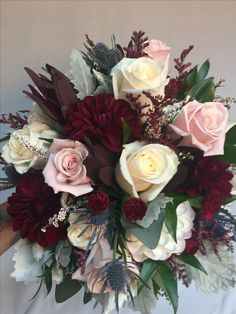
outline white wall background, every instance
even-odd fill
[[[217,91],[222,95],[236,97],[235,81],[236,65],[236,40],[235,36],[236,18],[236,1],[190,1],[151,1],[99,0],[95,1],[65,0],[31,0],[26,1],[18,0],[1,0],[1,57],[0,61],[1,73],[1,112],[6,113],[29,108],[31,104],[21,92],[29,82],[28,78],[23,68],[27,66],[37,71],[47,62],[64,71],[69,70],[68,59],[72,48],[82,49],[86,32],[95,41],[104,41],[109,43],[111,34],[115,33],[117,41],[126,46],[133,30],[145,30],[149,38],[161,39],[173,48],[172,53],[172,58],[178,56],[182,49],[194,43],[195,47],[189,58],[194,64],[201,63],[209,57],[211,64],[210,73],[218,79],[222,78],[226,79],[226,86]],[[31,314],[92,313],[92,306],[84,307],[81,302],[81,298],[76,296],[65,305],[56,305],[53,300],[53,294],[46,299],[41,296],[31,307],[28,301],[32,296],[35,288],[27,287],[20,283],[16,283],[9,276],[13,266],[11,260],[14,251],[12,249],[0,259],[1,272],[0,277],[1,284],[0,309],[0,314]],[[236,290],[225,294],[213,295],[205,295],[196,291],[194,287],[187,289],[180,287],[180,304],[178,314],[236,314]],[[171,314],[171,308],[165,300],[159,300],[155,313],[164,314]],[[231,110],[231,117],[236,118],[236,107]],[[171,70],[171,75],[175,75],[172,63]],[[127,310],[121,313],[131,313]],[[4,201],[3,194],[0,201]],[[99,309],[94,312],[99,314]]]

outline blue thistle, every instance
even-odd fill
[[[90,218],[90,222],[95,225],[97,226],[101,225],[106,224],[110,216],[110,214],[108,210],[104,210],[106,211],[103,211],[99,213],[91,213]]]
[[[133,304],[134,304],[134,301],[129,282],[127,279],[131,275],[134,279],[140,280],[140,277],[135,273],[131,271],[133,262],[125,263],[122,261],[116,259],[106,264],[99,272],[96,279],[93,284],[93,288],[97,281],[104,282],[94,307],[95,308],[101,299],[106,289],[109,288],[113,290],[115,294],[115,299],[116,309],[119,313],[119,294],[123,291],[127,291],[130,297]],[[127,265],[130,264],[130,266]]]
[[[122,291],[125,287],[126,281],[124,269],[122,263],[116,260],[110,263],[107,269],[107,278],[109,286],[113,289],[111,290],[117,291],[118,293]]]

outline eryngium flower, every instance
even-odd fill
[[[44,178],[41,172],[37,171],[38,172],[28,173],[24,174],[20,180],[15,192],[8,199],[9,206],[7,210],[9,214],[13,219],[13,230],[19,230],[22,238],[28,238],[31,243],[36,242],[44,247],[54,244],[64,237],[65,233],[65,228],[61,225],[58,229],[50,224],[46,229],[46,233],[41,230],[48,225],[48,219],[58,212],[61,208],[60,203],[60,194],[54,194],[54,190],[44,182]]]

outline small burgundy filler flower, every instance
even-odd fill
[[[123,210],[125,215],[128,220],[133,221],[141,220],[145,215],[147,208],[146,203],[142,200],[138,198],[133,198],[129,200],[123,205]]]

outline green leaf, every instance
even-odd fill
[[[167,204],[165,210],[165,224],[172,237],[175,241],[175,242],[177,241],[176,239],[177,221],[177,217],[176,208],[175,204],[170,202],[170,203]]]
[[[231,197],[227,199],[222,202],[222,205],[226,205],[236,200],[236,195],[232,195]]]
[[[201,199],[198,197],[191,197],[188,195],[181,194],[174,192],[169,192],[164,195],[167,197],[174,198],[174,202],[176,205],[177,206],[181,203],[187,201],[194,207],[199,208],[201,208]]]
[[[161,262],[158,261],[158,269],[154,276],[153,277],[154,282],[163,290],[170,301],[172,305],[175,314],[176,314],[178,306],[178,295],[177,282],[174,271],[167,265],[165,263]]]
[[[197,79],[198,83],[199,81],[203,81],[206,77],[209,71],[210,65],[208,58],[202,65],[199,70],[197,75]]]
[[[6,141],[10,139],[10,134],[9,134],[4,137],[0,139],[0,143]]]
[[[192,99],[196,99],[196,100],[204,102],[205,101],[213,101],[215,88],[213,80],[215,78],[211,77],[209,78],[199,82],[195,85],[188,91],[187,90],[187,95],[190,95]]]
[[[83,303],[86,304],[90,302],[93,296],[91,292],[87,291],[85,291],[84,294],[83,299]]]
[[[33,301],[35,299],[39,292],[42,286],[43,282],[43,280],[41,280],[38,288],[33,296],[29,301]]]
[[[194,207],[200,209],[202,206],[201,200],[199,198],[195,197],[191,198],[189,198],[187,199],[192,207]]]
[[[55,298],[57,303],[61,303],[72,297],[74,295],[82,288],[83,284],[84,283],[77,281],[79,280],[73,280],[70,275],[67,275],[65,279],[65,280],[58,285],[56,285],[55,294]]]
[[[141,279],[142,277],[142,281],[140,281],[139,289],[139,293],[141,291],[144,286],[144,282],[145,283],[147,284],[148,282],[153,276],[157,270],[157,262],[153,260],[149,259],[143,262],[143,265],[140,274]]]
[[[184,263],[189,265],[203,272],[207,275],[207,273],[203,266],[202,265],[194,255],[187,255],[184,254],[180,255],[175,255],[175,258],[180,260],[184,262]]]
[[[224,161],[231,164],[236,164],[236,146],[232,145],[225,144],[224,147],[224,155],[221,155],[217,156],[217,159],[223,161]]]
[[[45,285],[46,285],[47,293],[48,294],[50,293],[52,286],[52,272],[51,274],[52,269],[52,265],[50,266],[45,265],[45,268],[43,276]]]
[[[51,144],[53,141],[53,139],[43,138],[44,137],[39,137],[39,139],[43,140]]]
[[[123,135],[123,144],[127,144],[131,134],[131,130],[129,125],[128,124],[125,120],[122,121]]]
[[[17,112],[24,113],[29,113],[31,111],[27,110],[20,110]]]
[[[187,84],[188,85],[191,87],[195,85],[196,84],[197,76],[197,67],[196,65],[186,77],[185,81]]]
[[[225,144],[230,145],[236,145],[236,125],[234,126],[228,130],[228,132],[226,134]]]
[[[153,222],[148,228],[144,228],[134,223],[129,222],[123,219],[121,221],[123,228],[129,231],[134,235],[146,246],[151,249],[155,249],[157,246],[159,241],[163,223],[165,218],[165,210],[162,208],[160,211],[159,217],[158,219],[153,221]]]
[[[176,193],[167,193],[166,196],[168,197],[172,197],[173,199],[171,202],[167,203],[166,207],[165,208],[165,224],[168,230],[175,242],[176,242],[176,236],[177,222],[177,218],[176,209],[178,206],[180,204],[184,202],[189,200],[189,196],[185,195],[179,195]]]

